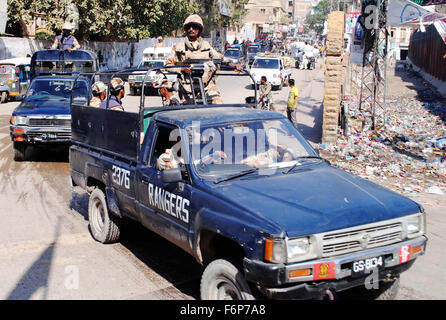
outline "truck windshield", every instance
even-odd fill
[[[234,57],[238,58],[240,55],[240,51],[238,50],[227,50],[224,55],[224,56],[229,57]]]
[[[259,48],[256,46],[251,46],[253,47],[248,47],[248,53],[255,53],[259,52]]]
[[[164,66],[164,62],[162,61],[142,61],[139,67],[142,68],[162,67]]]
[[[279,168],[291,167],[304,161],[320,161],[310,157],[315,156],[314,152],[291,124],[285,118],[275,120],[260,120],[203,127],[191,127],[187,128],[192,165],[200,177],[208,179],[224,178],[250,169],[263,170],[273,170]]]
[[[25,100],[68,100],[70,99],[72,90],[74,90],[73,95],[73,99],[76,101],[88,101],[88,81],[82,79],[78,79],[74,88],[73,89],[73,84],[74,80],[68,79],[37,79],[32,82],[30,87],[26,93]]]
[[[274,69],[278,69],[279,67],[279,60],[277,59],[256,59],[253,64],[252,67],[253,68],[259,68]]]

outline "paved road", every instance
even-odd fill
[[[32,150],[33,161],[15,163],[12,159],[12,146],[9,136],[9,117],[17,101],[0,105],[0,213],[0,299],[197,299],[199,295],[199,285],[201,268],[190,256],[158,236],[137,226],[131,226],[124,231],[122,243],[103,245],[92,240],[88,230],[87,211],[88,197],[81,189],[70,187],[68,155],[67,150]],[[401,299],[426,298],[444,298],[442,288],[445,283],[443,246],[446,226],[445,212],[438,199],[429,199],[426,207],[430,216],[428,228],[431,239],[429,251],[404,277]],[[311,142],[317,143],[320,138],[322,72],[318,69],[313,71],[293,70],[293,76],[301,93],[299,115],[300,129]],[[228,103],[243,100],[245,93],[250,94],[248,79],[221,77],[218,81],[223,97]],[[282,91],[273,92],[276,104],[283,112],[289,88],[284,87]],[[136,111],[139,98],[127,96],[124,101],[125,106]],[[148,102],[156,104],[157,97],[149,97]]]

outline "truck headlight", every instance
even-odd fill
[[[299,257],[308,253],[310,248],[310,245],[309,240],[306,236],[305,238],[301,238],[290,240],[287,243],[287,254],[288,260],[294,260]]]
[[[425,213],[410,217],[407,221],[406,224],[407,237],[409,238],[413,238],[421,235],[424,234],[425,230]]]
[[[291,263],[310,259],[318,257],[317,256],[316,248],[314,247],[315,241],[314,237],[301,237],[301,238],[281,240],[277,240],[265,239],[265,260],[270,262],[277,263]]]
[[[14,125],[27,125],[28,123],[28,118],[24,116],[13,116],[11,119],[11,124]]]
[[[273,77],[276,78],[277,78],[277,74],[273,74]]]

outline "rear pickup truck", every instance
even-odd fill
[[[71,141],[71,128],[70,99],[74,99],[78,103],[87,103],[89,94],[89,79],[80,77],[73,88],[76,76],[64,75],[57,76],[38,76],[33,79],[29,88],[27,91],[23,100],[13,111],[10,120],[10,134],[13,145],[15,161],[23,161],[28,160],[27,152],[28,146],[47,147],[49,146],[54,147],[58,145],[69,145]]]
[[[423,208],[414,201],[371,182],[334,167],[322,158],[282,114],[249,108],[245,105],[191,106],[148,108],[141,106],[139,113],[134,113],[90,108],[73,102],[71,108],[72,120],[72,145],[70,149],[70,171],[73,185],[81,187],[89,193],[88,216],[92,237],[103,244],[119,241],[123,218],[130,218],[175,244],[193,256],[204,268],[200,289],[201,299],[252,299],[264,297],[275,299],[315,299],[336,298],[341,291],[358,290],[357,297],[387,299],[394,298],[397,292],[400,274],[411,267],[417,258],[424,253],[427,241],[425,236],[426,218]]]
[[[255,58],[252,64],[250,71],[255,80],[255,84],[259,85],[262,76],[266,76],[268,82],[270,82],[274,88],[281,90],[284,84],[288,84],[287,83],[291,76],[292,70],[285,65],[283,58],[279,56],[258,54]]]

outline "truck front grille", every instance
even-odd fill
[[[71,120],[69,119],[54,119],[48,118],[50,119],[36,118],[30,118],[29,121],[29,125],[32,126],[52,126],[67,127],[71,127]]]
[[[330,233],[326,233],[323,237],[323,257],[335,256],[338,255],[345,254],[370,248],[378,247],[402,241],[402,232],[403,228],[401,222],[388,224],[366,228],[362,227],[348,229],[348,231],[338,231]]]

